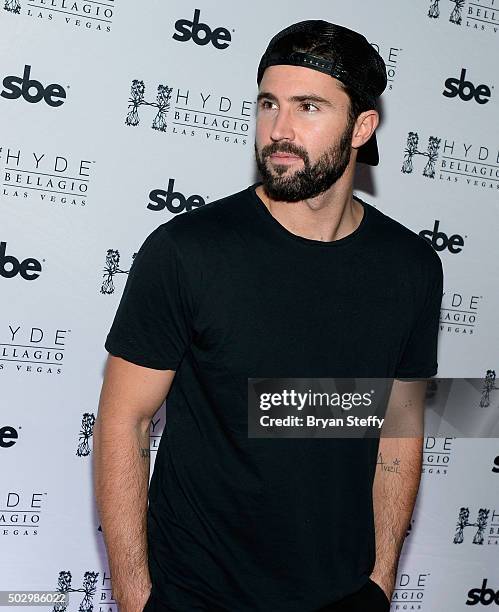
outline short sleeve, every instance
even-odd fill
[[[416,319],[395,374],[395,378],[423,378],[434,376],[438,370],[437,354],[441,304],[443,292],[443,271],[440,257],[432,250],[433,257],[428,272],[427,279],[422,288],[424,298],[420,312]]]
[[[146,367],[163,370],[176,370],[192,338],[192,315],[194,306],[180,258],[177,247],[167,228],[167,223],[157,228],[145,239],[136,256],[129,272],[122,296],[104,346],[108,352],[136,364]]]

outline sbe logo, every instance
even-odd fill
[[[175,26],[177,33],[173,34],[173,39],[182,42],[186,42],[192,39],[197,45],[204,46],[211,42],[214,47],[220,50],[226,49],[231,41],[231,34],[225,27],[218,27],[212,31],[207,24],[200,22],[200,9],[195,9],[194,13],[194,17],[192,21],[185,19],[180,19],[176,21]]]
[[[0,276],[7,278],[13,278],[18,274],[25,280],[34,280],[38,278],[42,269],[41,263],[37,260],[33,258],[28,258],[20,262],[16,257],[10,255],[6,255],[6,242],[0,242]]]
[[[450,98],[454,98],[458,96],[462,101],[469,101],[473,99],[479,104],[485,104],[489,102],[491,95],[491,90],[487,85],[482,84],[475,87],[471,82],[466,80],[466,69],[462,67],[460,78],[448,78],[445,82],[446,89],[442,92],[444,96]]]
[[[441,251],[448,249],[450,253],[455,254],[461,252],[464,245],[464,240],[462,236],[458,234],[455,234],[449,237],[443,232],[439,231],[440,220],[435,220],[433,230],[423,230],[418,234],[422,237],[437,251]]]
[[[187,197],[180,192],[174,190],[174,185],[175,179],[170,177],[167,192],[163,189],[155,189],[151,191],[149,196],[150,200],[147,206],[148,210],[161,211],[166,207],[169,212],[174,213],[179,213],[192,210],[192,208],[201,206],[205,204],[204,199],[199,195],[192,195]]]
[[[499,590],[495,591],[490,588],[486,588],[488,579],[484,578],[482,582],[481,588],[473,588],[468,591],[468,599],[465,604],[471,606],[479,604],[488,605],[494,603],[499,606]]]
[[[18,438],[18,434],[17,430],[13,427],[9,426],[0,427],[0,448],[8,448],[14,445]]]
[[[38,103],[43,99],[50,107],[57,107],[62,105],[66,96],[66,91],[61,85],[55,84],[51,84],[45,87],[38,81],[30,78],[31,65],[25,65],[22,78],[14,75],[6,76],[3,80],[4,89],[0,94],[3,98],[10,99],[16,99],[23,97],[26,102],[33,103]]]

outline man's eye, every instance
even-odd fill
[[[318,107],[313,104],[308,102],[304,102],[302,105],[302,107],[307,107],[306,110],[313,112],[316,110],[318,110]]]
[[[267,100],[261,100],[260,105],[263,108],[268,108],[273,104],[271,101]],[[266,106],[269,105],[271,105],[270,106]]]

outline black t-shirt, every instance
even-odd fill
[[[376,562],[372,494],[379,439],[248,438],[247,378],[366,377],[404,378],[433,376],[437,371],[437,339],[443,280],[440,258],[424,239],[363,200],[364,214],[359,226],[348,236],[328,243],[294,235],[274,218],[255,192],[257,185],[177,216],[155,229],[145,240],[135,258],[105,346],[110,353],[148,368],[177,370],[167,400],[165,430],[159,446],[149,492],[148,527],[149,565],[155,596],[175,611],[210,610],[233,612],[311,612],[363,587]]]

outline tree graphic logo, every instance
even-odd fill
[[[81,602],[78,608],[78,612],[93,612],[94,606],[93,601],[96,591],[97,578],[99,574],[98,572],[92,572],[88,571],[84,573],[82,588],[71,588],[72,576],[70,571],[59,571],[58,585],[56,591],[61,593],[76,592],[81,592],[84,594]],[[53,607],[53,612],[65,612],[68,606],[64,603],[56,603]]]
[[[76,451],[76,455],[80,457],[87,456],[90,454],[90,450],[89,441],[93,434],[93,430],[95,422],[95,415],[92,413],[84,413],[82,418],[81,427],[79,435],[79,441],[78,446]]]
[[[449,21],[456,25],[462,25],[462,12],[465,4],[465,0],[449,0],[454,4],[454,8],[450,14]],[[428,17],[435,19],[439,18],[441,14],[440,8],[440,4],[441,0],[432,0],[429,9],[428,13]]]
[[[422,173],[425,177],[433,179],[435,178],[435,165],[439,155],[441,139],[433,136],[429,136],[427,151],[421,151],[418,149],[419,137],[416,132],[409,132],[409,133],[404,154],[404,161],[401,170],[403,174],[409,174],[413,172],[413,160],[415,156],[422,156],[428,158]]]
[[[495,385],[496,375],[495,370],[488,369],[486,373],[482,390],[482,393],[480,401],[480,407],[486,407],[490,406],[490,392],[495,389],[499,389]]]
[[[470,514],[469,508],[466,507],[462,507],[459,512],[457,524],[457,529],[453,539],[453,544],[461,544],[464,539],[464,528],[472,526],[478,527],[473,539],[473,544],[482,545],[484,544],[484,534],[486,527],[490,510],[485,508],[480,508],[478,514],[476,522],[469,522]]]
[[[173,89],[163,84],[158,84],[156,101],[152,102],[148,102],[144,99],[145,89],[144,81],[135,79],[131,83],[131,92],[128,105],[129,109],[125,119],[125,124],[129,126],[136,126],[140,123],[139,110],[140,106],[150,106],[156,108],[157,112],[151,124],[152,129],[166,132],[167,125],[166,118],[167,114],[170,109],[170,100]]]
[[[20,14],[21,5],[19,1],[20,0],[4,0],[4,10],[5,10],[14,14]]]
[[[120,255],[118,250],[108,249],[105,264],[102,284],[100,290],[100,294],[114,294],[115,288],[113,278],[118,274],[128,274],[130,270],[121,270],[119,266],[120,262]],[[134,260],[137,253],[134,253],[132,257],[132,266]]]

